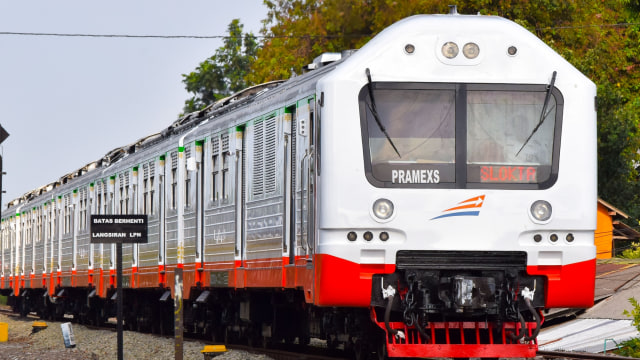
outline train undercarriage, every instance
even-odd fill
[[[183,327],[185,334],[224,344],[240,343],[260,347],[270,347],[279,344],[291,344],[308,345],[312,337],[325,340],[329,349],[340,348],[354,354],[356,359],[365,359],[377,351],[383,353],[384,332],[373,323],[368,309],[338,308],[321,308],[306,304],[302,290],[244,289],[214,288],[192,288],[190,299],[183,300]],[[36,289],[22,289],[19,296],[10,295],[8,302],[13,311],[22,315],[35,314],[45,320],[70,321],[81,324],[101,325],[116,317],[116,289],[109,289],[106,299],[95,296],[94,287],[80,288],[57,288],[53,297],[49,295],[46,288]],[[167,288],[149,289],[123,289],[123,327],[128,330],[170,335],[174,330],[174,300]]]
[[[543,319],[539,310],[544,306],[545,278],[526,274],[526,254],[521,252],[467,253],[464,258],[455,253],[423,253],[415,252],[399,252],[395,273],[372,276],[370,308],[320,307],[306,303],[303,289],[191,287],[189,299],[183,300],[183,330],[186,334],[225,344],[242,343],[252,346],[267,347],[284,344],[308,345],[311,338],[323,339],[329,349],[341,348],[354,354],[356,359],[398,357],[477,357],[480,353],[487,357],[534,357],[537,349],[536,338]],[[43,319],[66,320],[84,324],[101,325],[116,316],[116,288],[110,288],[105,298],[98,297],[93,287],[56,288],[51,297],[46,289],[21,289],[20,296],[10,296],[9,301],[15,312],[25,315],[35,313]],[[170,335],[174,330],[174,302],[169,288],[123,288],[124,329]]]

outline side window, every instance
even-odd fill
[[[150,161],[149,163],[143,164],[143,170],[142,193],[142,200],[141,209],[142,213],[150,215],[154,214],[154,187],[155,165],[155,161]]]
[[[217,201],[219,198],[219,193],[218,186],[219,188],[220,165],[220,138],[217,136],[211,138],[212,147],[211,156],[211,194],[210,201]]]
[[[221,168],[222,176],[221,183],[222,187],[221,194],[224,200],[228,199],[229,195],[229,188],[231,184],[229,184],[229,163],[230,159],[229,142],[229,134],[224,134],[221,136],[222,146],[222,170]]]
[[[185,149],[184,157],[185,161],[183,170],[185,175],[184,180],[185,181],[184,188],[184,207],[187,208],[191,206],[191,198],[190,200],[191,192],[190,194],[191,188],[191,184],[190,171],[188,171],[188,164],[187,166],[188,160],[191,156],[191,145],[187,145]]]
[[[87,207],[88,203],[87,190],[88,189],[84,188],[79,191],[79,217],[78,230],[85,231],[87,228]]]
[[[149,187],[149,181],[147,178],[143,178],[143,187],[142,210],[142,214],[147,214],[148,212],[148,207]]]
[[[151,215],[155,214],[154,199],[155,192],[154,187],[154,181],[155,177],[154,176],[150,176],[149,181],[149,214],[151,214]]]
[[[64,233],[67,234],[71,232],[71,213],[70,194],[69,196],[68,194],[64,196]]]
[[[177,158],[178,156],[177,151],[171,152],[171,194],[170,192],[171,198],[171,209],[177,209],[177,201],[176,197],[177,193],[177,165],[178,161]]]

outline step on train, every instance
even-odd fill
[[[494,16],[452,14],[411,16],[390,26],[357,51],[322,54],[301,75],[248,88],[178,120],[160,132],[139,139],[10,202],[2,212],[0,293],[7,296],[15,311],[54,320],[70,315],[79,323],[101,324],[116,313],[116,245],[91,243],[91,215],[146,214],[148,242],[122,245],[124,322],[127,329],[163,333],[173,332],[176,269],[183,271],[184,330],[219,342],[268,345],[324,339],[330,348],[343,347],[360,359],[444,357],[534,357],[545,308],[588,308],[594,301],[596,202],[596,86],[531,32],[511,21]]]

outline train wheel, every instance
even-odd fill
[[[28,303],[27,299],[21,299],[19,306],[19,312],[21,317],[26,317],[29,313]]]
[[[357,360],[367,360],[367,355],[368,355],[362,340],[357,339],[353,345],[354,359]]]
[[[336,338],[331,335],[327,334],[326,336],[327,348],[331,350],[332,350],[336,349],[339,343]]]

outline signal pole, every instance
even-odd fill
[[[4,191],[2,187],[2,178],[6,173],[3,171],[2,156],[0,153],[0,210],[2,207],[2,195]],[[0,125],[0,143],[2,143],[9,135],[7,131]]]

